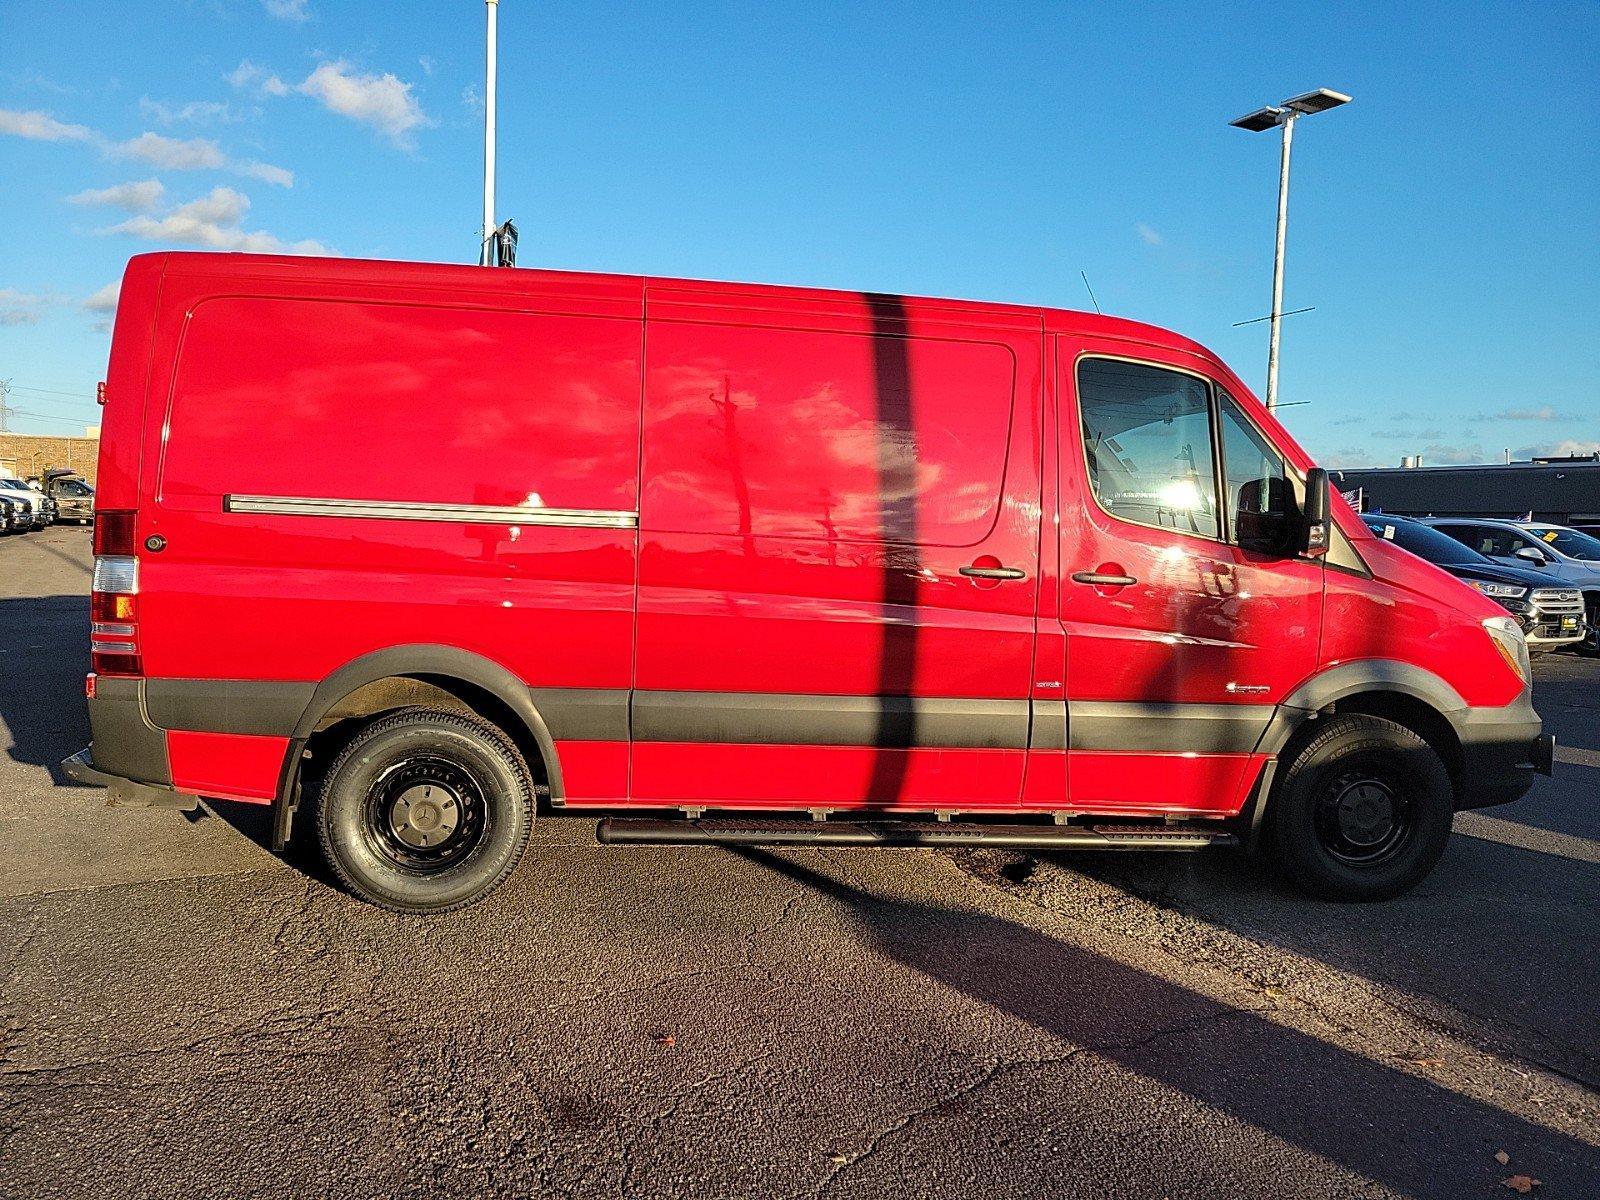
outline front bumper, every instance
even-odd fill
[[[1555,738],[1542,731],[1542,722],[1532,707],[1530,693],[1525,693],[1521,700],[1503,709],[1469,708],[1451,717],[1462,751],[1461,769],[1456,782],[1456,806],[1458,810],[1509,803],[1523,797],[1531,787],[1536,775],[1553,775]]]

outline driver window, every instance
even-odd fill
[[[1202,379],[1185,373],[1115,360],[1090,358],[1080,361],[1077,373],[1080,412],[1090,481],[1097,500],[1108,514],[1134,523],[1214,538],[1221,537],[1210,426],[1208,385]]]

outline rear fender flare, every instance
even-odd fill
[[[325,678],[314,691],[291,734],[274,804],[273,849],[280,850],[286,845],[298,790],[300,766],[305,746],[321,720],[343,700],[367,684],[398,676],[428,676],[457,680],[479,688],[500,700],[521,722],[541,753],[552,803],[560,804],[565,796],[559,759],[549,728],[533,702],[528,686],[507,668],[483,656],[448,645],[418,644],[383,648],[352,660]]]

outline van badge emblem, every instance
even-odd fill
[[[1224,689],[1230,694],[1244,694],[1253,695],[1266,693],[1269,689],[1267,685],[1244,684],[1236,682],[1229,682]]]

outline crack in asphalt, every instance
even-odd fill
[[[947,1108],[965,1101],[998,1080],[1022,1070],[1063,1065],[1086,1055],[1136,1051],[1171,1037],[1184,1035],[1220,1022],[1260,1014],[1262,1009],[1219,1006],[1215,1011],[1159,1028],[1137,1038],[1123,1041],[1113,1040],[1078,1046],[1061,1055],[994,1061],[975,1079],[919,1108],[914,1109],[869,1137],[866,1147],[836,1163],[816,1187],[805,1193],[812,1200],[818,1200],[846,1175],[877,1155],[889,1139]]]

